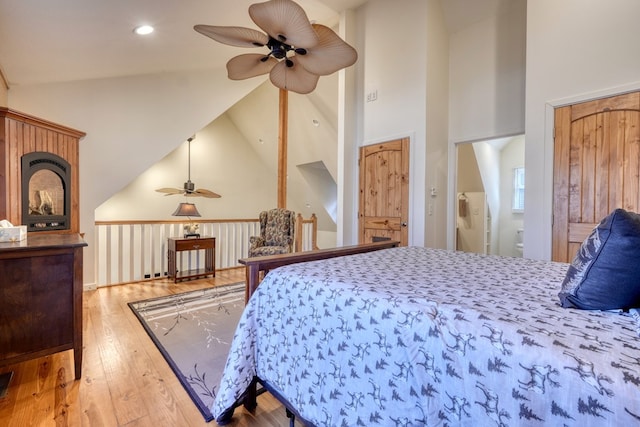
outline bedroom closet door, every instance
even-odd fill
[[[409,138],[404,138],[383,143],[360,147],[359,166],[359,211],[358,215],[359,243],[366,243],[381,239],[389,239],[399,241],[401,246],[406,246],[408,241],[409,165]]]
[[[626,94],[563,107],[555,109],[554,184],[554,212],[552,234],[552,257],[554,261],[570,262],[584,239],[599,222],[603,218],[616,208],[640,212],[640,92]]]

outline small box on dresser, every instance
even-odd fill
[[[19,226],[9,227],[0,227],[0,242],[14,242],[21,241],[27,238],[27,227],[23,225]]]

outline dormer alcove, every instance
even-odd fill
[[[86,134],[80,131],[4,107],[0,107],[0,219],[6,219],[15,225],[29,225],[29,232],[43,232],[54,231],[58,233],[79,233],[79,142]],[[52,200],[54,211],[46,210],[46,216],[40,212],[42,220],[30,218],[29,197],[39,200],[38,206],[44,207],[43,199]],[[26,163],[34,165],[35,169],[51,176],[54,180],[30,179],[34,172],[23,170]],[[47,181],[54,181],[53,190],[48,187]],[[30,181],[34,188],[24,188]]]

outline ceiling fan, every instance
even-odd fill
[[[291,0],[271,0],[262,3],[252,4],[249,8],[249,16],[266,34],[254,29],[242,27],[199,25],[193,26],[196,31],[221,43],[240,47],[257,48],[266,46],[269,50],[268,54],[260,53],[243,54],[230,59],[227,64],[228,77],[233,80],[241,80],[269,73],[271,82],[278,88],[303,94],[311,93],[315,88],[320,76],[327,75],[354,64],[357,59],[357,51],[345,42],[331,29],[323,25],[311,23],[302,7]]]
[[[206,189],[196,189],[194,183],[190,179],[190,157],[190,143],[196,137],[194,136],[187,139],[188,145],[188,180],[184,184],[182,189],[176,188],[171,188],[167,187],[156,189],[155,191],[166,194],[164,196],[177,195],[183,195],[187,197],[195,197],[218,198],[222,197],[218,194]]]

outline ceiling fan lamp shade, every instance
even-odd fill
[[[268,36],[261,32],[253,29],[242,27],[226,26],[195,25],[194,30],[214,40],[224,44],[240,47],[258,47],[265,46],[268,41]]]
[[[299,62],[308,72],[319,75],[329,75],[343,68],[349,67],[355,63],[357,59],[357,53],[355,49],[345,42],[332,30],[324,25],[314,24],[313,27],[319,36],[319,44],[314,47],[307,49],[306,55],[295,55]]]
[[[195,205],[196,204],[183,202],[179,204],[177,208],[171,216],[178,216],[197,217],[201,217]]]
[[[288,59],[293,64],[291,67],[287,66],[287,61],[282,61],[273,67],[270,73],[270,81],[278,88],[302,94],[307,94],[313,91],[316,87],[320,76],[309,72],[297,62],[298,56],[293,56]]]
[[[278,62],[274,57],[267,57],[263,54],[242,54],[230,59],[227,63],[228,78],[232,80],[241,80],[269,73],[271,70]]]
[[[311,25],[304,9],[296,3],[291,0],[272,0],[261,3],[253,4],[249,7],[249,14],[252,20],[263,30],[274,39],[292,46],[306,48],[315,46],[319,41],[318,36]]]

